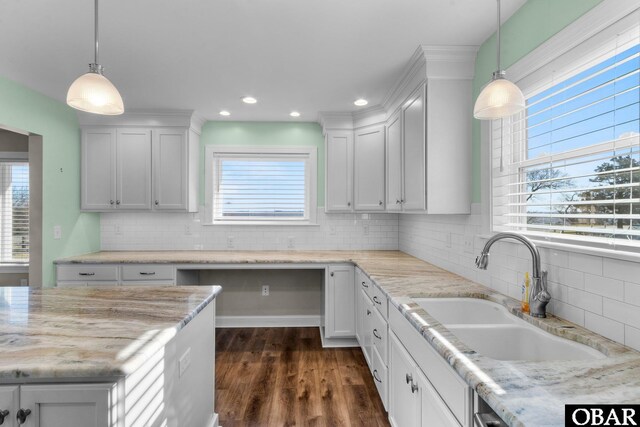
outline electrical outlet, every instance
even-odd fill
[[[365,224],[364,226],[363,224],[363,234],[365,235],[369,235],[369,225]]]
[[[451,248],[452,246],[452,237],[451,232],[447,232],[445,236],[445,244],[447,248]]]
[[[364,220],[368,220],[369,218],[369,214],[367,213],[363,213],[365,214],[361,214],[361,219]]]
[[[122,233],[121,226],[118,224],[117,223],[114,227],[115,234],[118,235],[122,235]]]
[[[464,252],[472,254],[474,251],[474,237],[469,235],[466,235],[464,239]]]
[[[270,290],[270,289],[269,285],[262,285],[262,290],[261,292],[262,296],[269,296]]]
[[[331,235],[335,235],[336,233],[336,227],[332,225],[329,228],[329,234]]]
[[[191,226],[190,224],[185,224],[184,230],[185,234],[186,235],[192,235],[192,231]]]
[[[62,229],[60,225],[55,225],[53,228],[54,239],[58,240],[62,238]]]
[[[295,238],[293,236],[289,236],[287,239],[287,247],[291,249],[291,248],[295,248]]]
[[[234,248],[234,237],[232,236],[228,236],[227,239],[227,248],[231,249]]]
[[[179,378],[183,376],[186,371],[189,367],[191,363],[191,350],[189,347],[183,354],[180,358],[178,362],[179,366]]]

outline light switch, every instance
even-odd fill
[[[62,229],[60,225],[55,225],[53,229],[54,239],[58,240],[62,238]]]

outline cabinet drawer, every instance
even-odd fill
[[[366,294],[369,298],[371,298],[373,293],[373,289],[374,285],[373,284],[367,276],[359,269],[357,269],[358,274],[357,274],[356,278],[357,282],[356,284],[359,288],[363,289]]]
[[[114,265],[61,265],[57,267],[57,281],[61,282],[74,281],[92,282],[95,281],[118,281],[118,266]]]
[[[377,350],[383,364],[386,366],[388,362],[387,356],[388,354],[388,330],[387,323],[382,317],[380,313],[376,310],[375,310],[372,317],[372,323],[371,327],[372,331],[372,339],[374,346]]]
[[[174,280],[175,276],[175,269],[173,265],[141,264],[133,264],[131,265],[126,265],[122,266],[122,280],[126,281],[138,280],[145,281],[170,280]]]
[[[389,327],[397,336],[443,400],[462,426],[471,426],[470,412],[471,398],[471,389],[452,368],[402,314],[399,310],[394,307],[389,312]]]
[[[388,391],[388,370],[386,364],[382,360],[376,348],[373,353],[373,366],[372,373],[374,381],[380,397],[383,403],[385,410],[388,410],[387,389]]]
[[[385,320],[388,318],[388,303],[386,295],[380,290],[377,286],[373,285],[372,299],[376,308]]]

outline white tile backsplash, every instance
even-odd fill
[[[317,214],[317,225],[306,226],[244,225],[202,225],[199,214],[179,213],[102,213],[101,218],[101,250],[276,250],[299,249],[323,249],[346,250],[353,249],[394,250],[398,248],[398,214],[369,214],[369,219],[361,219],[361,214],[327,214],[319,207]],[[369,227],[367,235],[364,229],[365,224]]]
[[[552,248],[540,248],[543,268],[548,271],[549,289],[553,299],[549,306],[550,312],[592,330],[618,342],[640,350],[640,263]],[[480,214],[481,204],[473,204],[471,215],[399,215],[399,249],[405,252],[511,296],[519,299],[525,271],[531,271],[531,261],[529,253],[523,245],[508,241],[497,242],[491,249],[488,271],[477,270],[474,265],[475,256],[479,254],[486,240],[480,237],[484,217]],[[442,246],[440,234],[444,232],[450,232],[454,236],[451,247]],[[463,242],[469,239],[474,241],[473,253],[468,253]]]

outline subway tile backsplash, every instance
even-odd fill
[[[317,225],[307,226],[294,226],[202,225],[199,214],[179,213],[102,213],[101,218],[101,250],[276,250],[299,249],[320,249],[349,250],[353,249],[394,250],[398,249],[398,214],[368,214],[368,219],[363,219],[361,214],[327,214],[319,207],[317,214]]]
[[[611,339],[640,350],[640,263],[555,249],[540,248],[541,256],[544,269],[548,270],[549,290],[553,298],[549,306],[549,312],[585,327]],[[480,205],[473,205],[472,215],[401,215],[399,219],[399,249],[412,255],[516,298],[520,298],[522,283],[525,271],[530,271],[531,263],[529,252],[520,244],[501,240],[492,247],[489,267],[486,271],[476,270],[474,263],[475,257],[482,249],[485,240],[476,237],[481,233],[483,217],[480,213]]]

